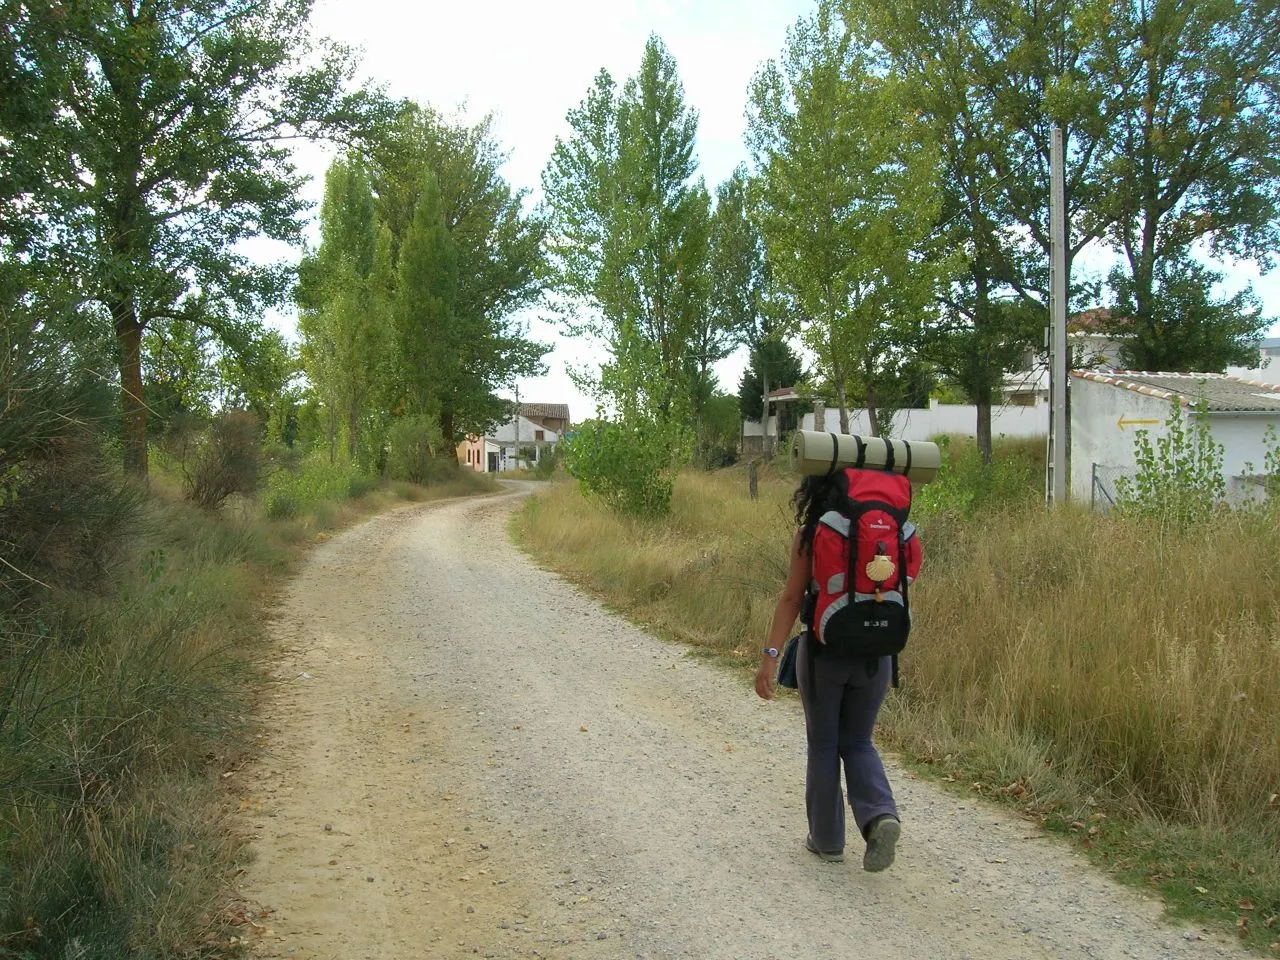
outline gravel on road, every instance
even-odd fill
[[[1077,854],[1009,813],[921,781],[889,762],[905,826],[896,864],[882,875],[865,873],[858,848],[841,864],[824,863],[804,849],[804,724],[795,696],[763,703],[746,682],[627,622],[520,552],[507,537],[506,522],[532,484],[521,484],[503,496],[406,507],[375,518],[315,548],[281,603],[273,628],[278,651],[273,692],[263,711],[263,751],[246,773],[244,822],[254,855],[241,889],[267,916],[254,944],[255,956],[370,960],[483,957],[807,960],[821,958],[1138,958],[1146,960],[1249,956],[1233,940],[1162,922],[1159,902],[1101,876]]]

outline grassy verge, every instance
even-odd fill
[[[918,625],[903,661],[904,685],[883,713],[883,739],[910,764],[954,788],[1017,807],[1078,845],[1120,877],[1160,891],[1173,914],[1208,924],[1229,924],[1244,941],[1266,953],[1280,946],[1280,643],[1280,515],[1238,515],[1181,535],[1149,524],[1108,520],[1078,510],[1044,511],[1033,488],[1040,469],[1032,446],[1009,448],[990,470],[960,456],[918,498],[917,518],[925,548],[925,568],[913,599]],[[693,644],[753,664],[784,572],[792,523],[787,503],[795,478],[770,474],[761,479],[759,500],[751,502],[742,470],[681,476],[669,520],[646,523],[617,517],[580,497],[573,483],[554,484],[527,503],[514,528],[527,549],[637,619]]]
[[[173,496],[177,481],[159,474],[92,585],[34,590],[21,608],[0,616],[4,632],[0,663],[0,957],[18,960],[124,957],[149,958],[224,956],[245,918],[226,893],[239,850],[230,830],[229,799],[220,784],[248,755],[254,698],[263,688],[263,609],[310,542],[339,527],[398,502],[484,492],[496,486],[477,475],[460,473],[457,480],[424,488],[400,484],[329,489],[279,520],[264,516],[256,502],[230,503],[216,515],[201,511]],[[300,490],[323,486],[304,472],[295,479]]]

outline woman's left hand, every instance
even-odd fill
[[[763,661],[758,668],[755,678],[755,688],[758,695],[765,700],[771,700],[774,696],[774,666],[776,661],[771,658],[767,661]]]

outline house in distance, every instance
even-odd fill
[[[568,404],[542,403],[522,403],[509,420],[495,425],[483,437],[470,435],[458,446],[458,461],[475,472],[496,473],[532,468],[562,440],[571,423]]]

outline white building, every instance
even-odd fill
[[[561,440],[561,433],[521,414],[513,420],[502,423],[493,428],[483,437],[468,437],[459,447],[458,456],[461,463],[474,471],[493,473],[532,468]]]
[[[1264,469],[1266,427],[1280,431],[1280,386],[1213,373],[1156,373],[1073,370],[1070,382],[1070,440],[1071,496],[1105,510],[1115,495],[1115,480],[1136,474],[1135,438],[1137,430],[1147,430],[1152,443],[1165,435],[1173,401],[1182,404],[1188,429],[1200,429],[1189,415],[1192,404],[1205,404],[1205,422],[1214,442],[1223,447],[1223,469],[1230,499],[1238,501],[1258,496],[1258,483],[1250,477]]]
[[[1228,367],[1226,371],[1229,375],[1252,380],[1257,380],[1272,384],[1280,385],[1280,337],[1263,339],[1260,348],[1261,358],[1259,366],[1246,368],[1242,367]]]

